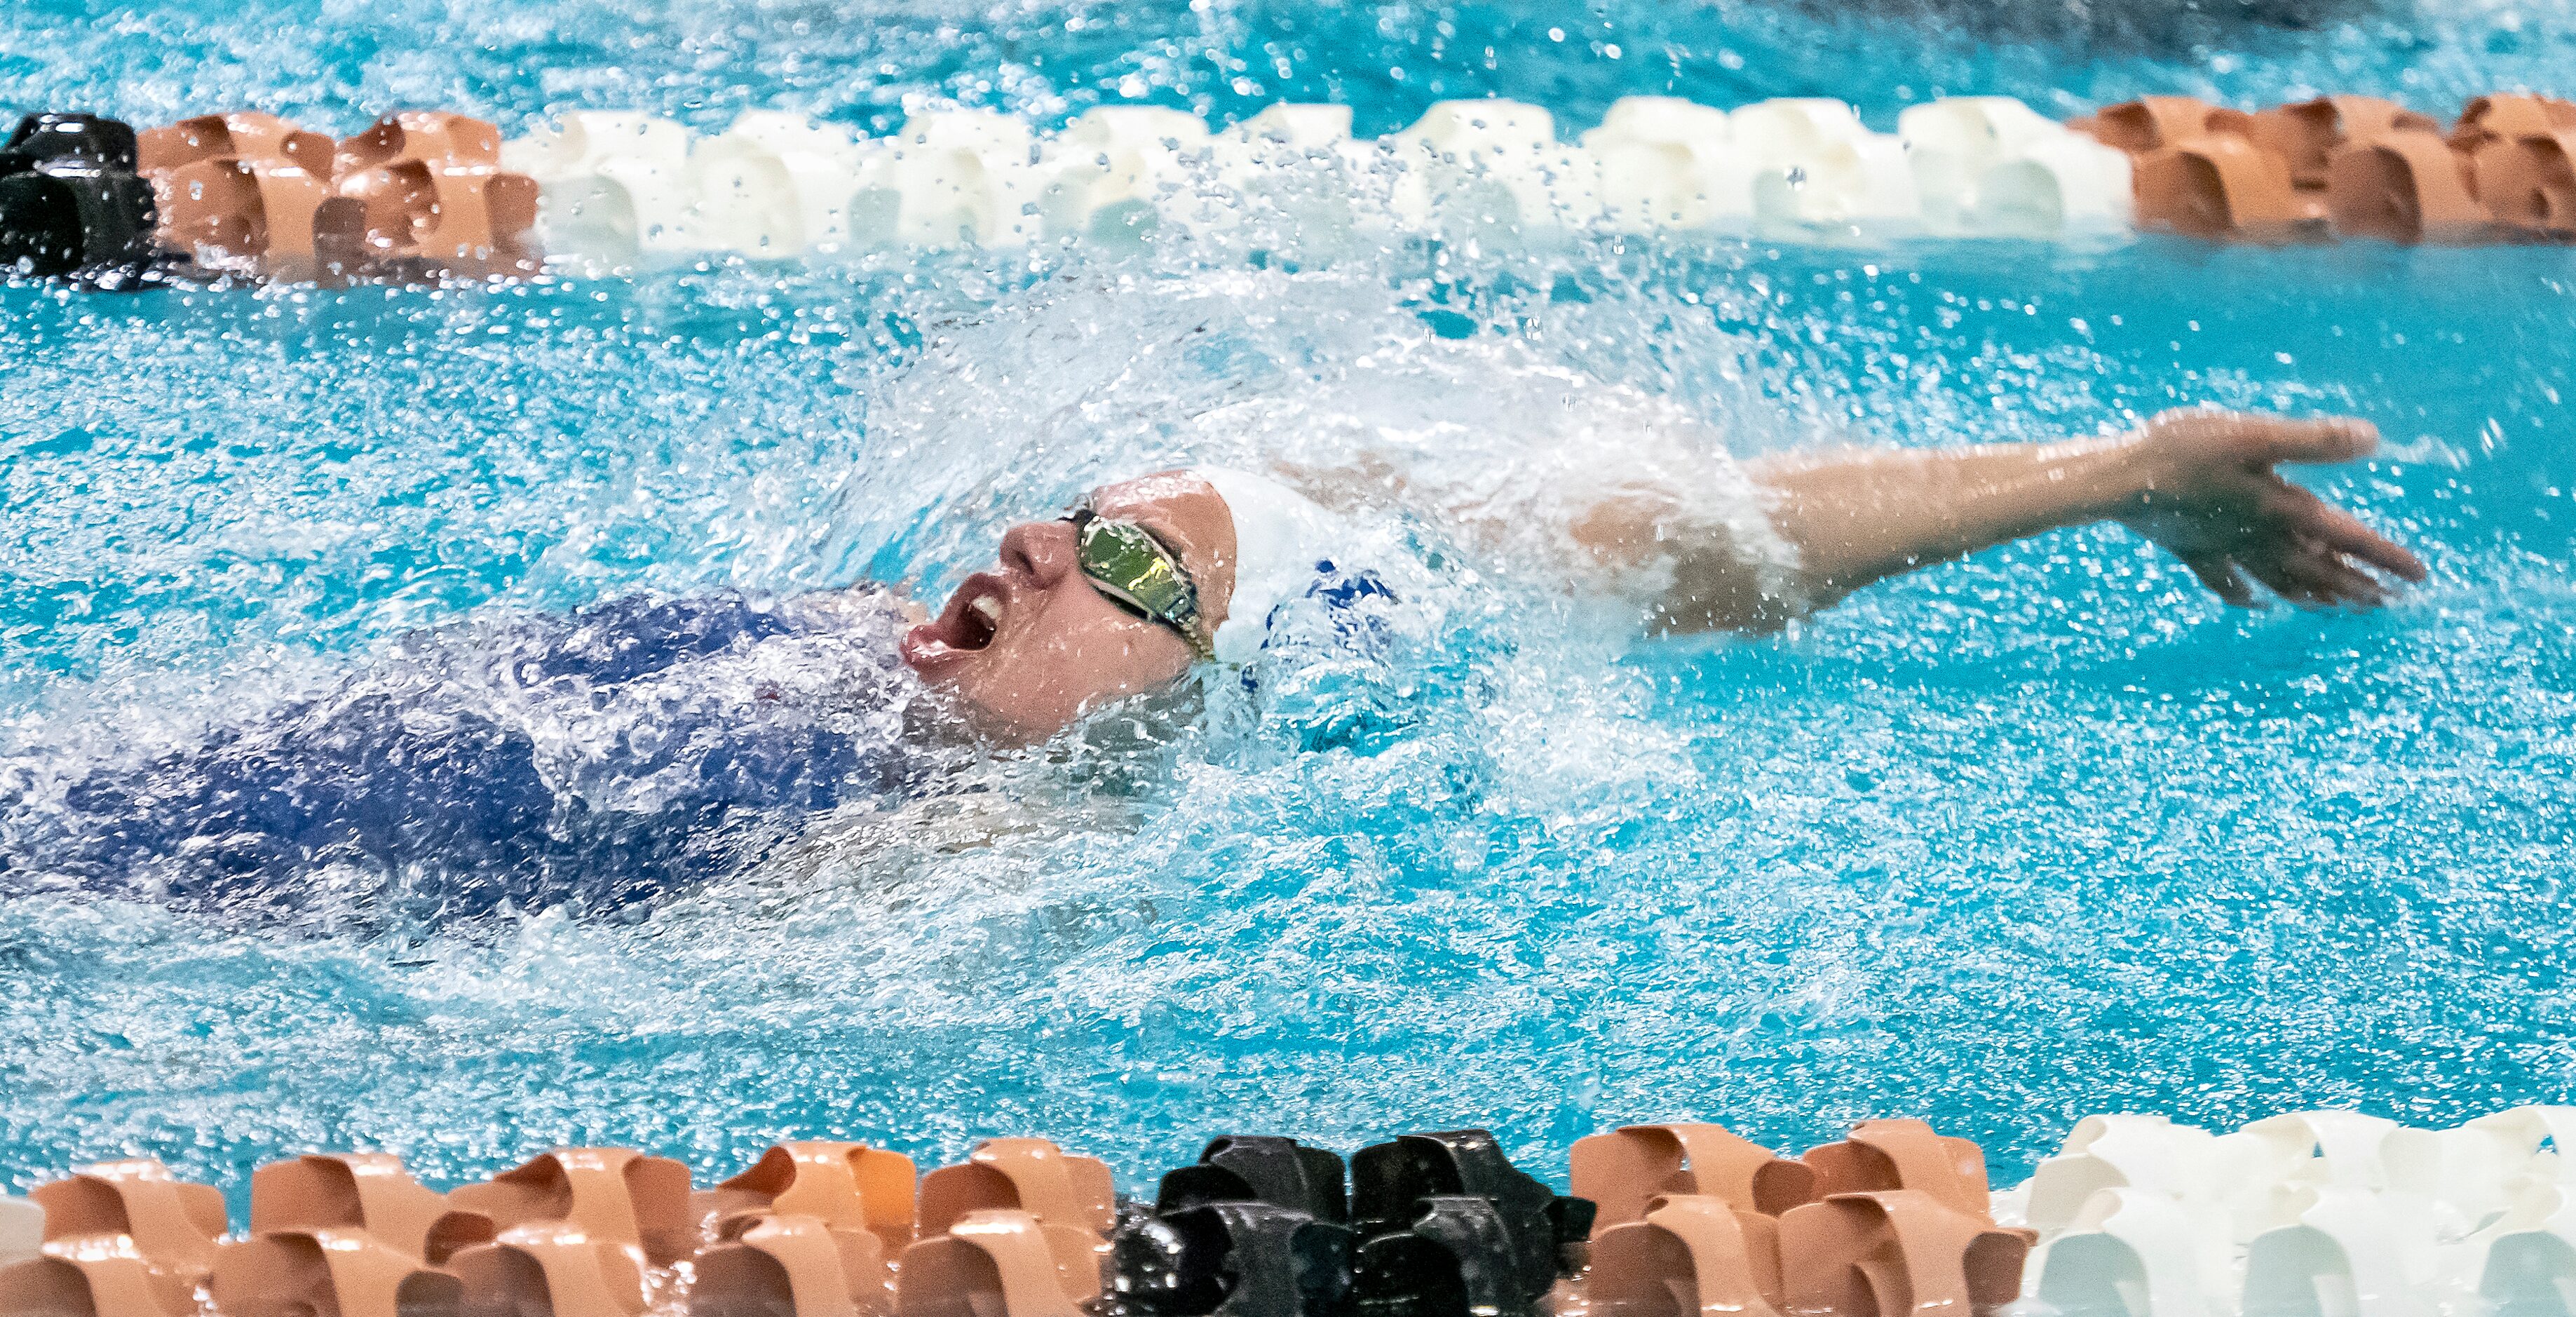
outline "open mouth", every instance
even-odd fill
[[[944,658],[958,657],[986,649],[996,639],[1005,616],[1008,592],[1004,581],[989,573],[977,573],[961,584],[935,618],[911,628],[903,640],[904,658],[917,667],[933,664]]]

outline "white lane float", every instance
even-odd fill
[[[1310,157],[1320,153],[1337,153],[1352,142],[1353,115],[1350,107],[1330,104],[1282,103],[1270,106],[1225,133],[1226,142],[1257,150],[1248,156],[1238,154],[1233,158],[1276,166],[1291,163],[1297,157]]]
[[[1145,106],[1098,107],[1078,116],[1042,148],[1040,168],[1045,180],[1039,204],[1047,235],[1134,246],[1160,227],[1167,213],[1178,214],[1192,181],[1192,164],[1207,161],[1212,137],[1203,121],[1184,111]]]
[[[2392,1133],[2402,1128],[2396,1121],[2353,1111],[2321,1110],[2286,1114],[2253,1123],[2229,1137],[2230,1160],[2243,1184],[2295,1183],[2341,1185],[2371,1190],[2388,1187],[2382,1148]]]
[[[2024,1292],[2072,1317],[2414,1317],[2474,1313],[2492,1317],[2576,1317],[2576,1165],[2557,1151],[2576,1136],[2576,1107],[2533,1106],[2489,1115],[2449,1129],[2418,1129],[2365,1113],[2325,1110],[2290,1113],[2219,1135],[2152,1115],[2087,1116],[2024,1186],[1998,1195],[2042,1235],[2025,1275]]]
[[[2239,1311],[2245,1317],[2435,1317],[2439,1262],[2429,1224],[2402,1202],[2357,1186],[2331,1183],[2303,1190],[2292,1220],[2258,1234],[2247,1246]]]
[[[1282,236],[1327,254],[1345,247],[1372,218],[1388,213],[1386,175],[1372,166],[1377,147],[1352,138],[1352,110],[1336,104],[1275,104],[1214,137],[1211,153],[1215,191],[1200,213],[1219,222],[1218,209],[1231,209],[1253,226],[1278,225],[1288,230]]]
[[[1038,235],[1037,201],[1040,189],[1034,136],[1024,120],[988,111],[952,110],[915,113],[893,137],[870,144],[847,218],[853,244],[862,249],[906,247],[941,249],[968,247],[999,249],[1024,247]]]
[[[2041,1161],[2026,1189],[2025,1222],[2044,1234],[2071,1228],[2097,1192],[2112,1189],[2134,1190],[2177,1202],[2206,1203],[2216,1198],[2218,1139],[2206,1129],[2178,1124],[2161,1115],[2097,1115],[2085,1117],[2073,1128],[2058,1155]]]
[[[1756,161],[1753,206],[1757,226],[1774,231],[1903,232],[1919,224],[1923,206],[1902,139],[1868,130],[1848,103],[1828,98],[1779,98],[1742,107],[1729,114],[1734,137]]]
[[[2212,1317],[2234,1308],[2228,1289],[2232,1273],[2224,1236],[2209,1230],[2179,1202],[2149,1190],[2108,1186],[2091,1193],[2055,1234],[2035,1249],[2028,1263],[2026,1293],[2052,1306],[2063,1317]]]
[[[2457,1127],[2442,1130],[2399,1128],[2385,1135],[2380,1150],[2389,1186],[2434,1201],[2462,1221],[2477,1222],[2498,1212],[2529,1204],[2541,1189],[2565,1184],[2574,1166],[2557,1150],[2576,1142],[2576,1107],[2526,1106],[2474,1119]]]
[[[1725,112],[1673,97],[1626,97],[1613,104],[1601,125],[1583,135],[1581,143],[1598,161],[1604,221],[1614,231],[1641,235],[1662,231],[1736,230],[1750,225],[1754,212],[1753,191],[1757,162],[1736,140],[1732,121]]]
[[[1506,245],[1555,242],[1577,233],[1750,233],[1843,240],[1902,235],[2057,237],[2125,228],[2130,213],[2128,157],[2004,97],[1953,98],[1906,110],[1896,134],[1871,131],[1848,103],[1827,98],[1777,98],[1726,111],[1671,97],[1626,97],[1571,144],[1545,108],[1507,100],[1443,101],[1385,139],[1354,138],[1348,106],[1279,104],[1218,133],[1187,111],[1151,106],[1096,107],[1046,135],[1018,117],[977,110],[920,111],[883,139],[784,112],[748,111],[721,133],[697,139],[673,120],[638,113],[582,111],[503,147],[504,165],[540,180],[543,242],[549,252],[620,264],[662,253],[738,252],[757,257],[884,249],[1017,248],[1039,240],[1134,246],[1162,228],[1285,227],[1287,238],[1323,249],[1399,230]]]
[[[504,143],[503,166],[527,174],[540,183],[538,236],[547,252],[626,264],[649,252],[682,252],[690,249],[690,218],[695,199],[686,171],[691,135],[675,121],[638,113],[578,112],[566,115],[557,129]]]
[[[1582,227],[1600,217],[1600,167],[1588,151],[1560,143],[1551,114],[1541,107],[1506,100],[1442,101],[1393,138],[1396,157],[1405,172],[1394,181],[1394,212],[1400,221],[1427,231],[1481,239],[1542,238]]]
[[[2132,182],[2128,155],[2045,117],[2018,100],[2004,97],[1957,97],[1911,107],[1900,113],[1898,135],[1905,143],[1919,193],[1927,231],[1940,235],[2051,238],[2076,233],[2126,229],[2132,217]]]
[[[698,142],[688,156],[688,185],[694,194],[692,245],[707,250],[731,250],[757,257],[788,257],[843,245],[848,238],[847,208],[859,184],[860,148],[848,130],[780,112],[759,111],[743,114],[726,133]]]
[[[2444,1213],[2446,1227],[2466,1220],[2476,1225],[2457,1246],[2456,1274],[2474,1281],[2476,1297],[2498,1317],[2569,1317],[2576,1312],[2576,1162],[2562,1151],[2576,1141],[2576,1106],[2529,1106],[2482,1117],[2450,1130],[2401,1130],[2391,1134],[2384,1147],[2391,1183],[2433,1201]]]
[[[2576,1193],[2552,1171],[2547,1179],[2536,1173],[2501,1215],[2461,1245],[2472,1257],[2465,1271],[2476,1276],[2476,1297],[2498,1317],[2567,1317],[2576,1311]]]
[[[689,131],[675,121],[643,113],[582,111],[565,114],[557,128],[503,143],[501,167],[542,179],[592,172],[607,159],[632,156],[677,160],[687,156]]]
[[[708,143],[731,142],[739,159],[758,160],[764,181],[784,180],[784,196],[773,190],[767,201],[772,216],[781,207],[793,218],[793,232],[782,236],[797,249],[833,250],[849,245],[848,209],[860,183],[859,171],[869,152],[848,128],[780,112],[756,111],[740,115],[726,133]]]

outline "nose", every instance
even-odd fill
[[[1075,528],[1065,520],[1020,523],[1006,532],[1000,544],[998,557],[1006,575],[1021,579],[1033,588],[1047,590],[1077,570],[1078,550]]]

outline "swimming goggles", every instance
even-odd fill
[[[1198,594],[1177,556],[1149,531],[1133,522],[1103,518],[1087,505],[1078,507],[1066,517],[1077,530],[1079,568],[1100,593],[1138,617],[1165,625],[1181,636],[1202,661],[1213,657],[1212,647],[1201,635]]]

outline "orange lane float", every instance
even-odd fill
[[[1075,1229],[1094,1237],[1104,1237],[1115,1222],[1114,1176],[1109,1167],[1097,1159],[1066,1154],[1049,1140],[1029,1138],[986,1139],[974,1148],[967,1162],[934,1170],[920,1180],[919,1221],[923,1234],[942,1234],[967,1213],[982,1210],[1022,1210],[1046,1225]]]
[[[1591,1243],[1588,1296],[1594,1309],[1624,1317],[1778,1317],[1787,1306],[1780,1270],[1779,1222],[1768,1215],[1738,1210],[1712,1195],[1681,1194],[1650,1199],[1639,1218],[1600,1229]]]
[[[213,1187],[179,1180],[155,1159],[132,1159],[83,1167],[67,1178],[37,1187],[28,1197],[44,1210],[43,1256],[0,1267],[0,1314],[50,1317],[57,1313],[133,1314],[137,1317],[175,1317],[196,1312],[195,1290],[207,1280],[228,1222],[222,1193]]]
[[[273,1231],[226,1244],[217,1256],[207,1291],[217,1311],[228,1317],[310,1317],[333,1312],[343,1317],[429,1317],[457,1312],[463,1298],[463,1283],[453,1274],[425,1267],[420,1260],[358,1232],[326,1229]]]
[[[2308,205],[2298,196],[2287,160],[2255,141],[2256,121],[2252,115],[2185,97],[2150,97],[2105,108],[2085,128],[2100,140],[2132,154],[2137,221],[2144,227],[2163,228],[2200,238],[2281,241],[2296,236],[2301,226],[2321,216],[2321,207]]]
[[[639,1317],[653,1305],[655,1278],[637,1247],[588,1236],[579,1226],[557,1220],[504,1229],[494,1241],[465,1247],[448,1260],[446,1269],[459,1280],[463,1310],[469,1313],[550,1314],[554,1317]]]
[[[561,1317],[636,1317],[656,1301],[668,1267],[694,1254],[701,1235],[691,1215],[690,1173],[683,1163],[620,1148],[566,1148],[550,1151],[484,1182],[459,1186],[446,1194],[447,1213],[431,1225],[425,1254],[460,1279],[464,1312],[553,1313]]]
[[[2070,121],[2070,125],[2134,156],[2212,136],[2248,137],[2252,129],[2252,116],[2240,111],[2211,105],[2195,98],[2152,96],[2108,107],[2092,117]]]
[[[1981,1214],[1966,1214],[1919,1189],[1839,1194],[1793,1209],[1779,1221],[1783,1290],[1790,1313],[1868,1313],[1883,1317],[1929,1317],[1960,1313],[1990,1313],[2018,1297],[2026,1255],[2035,1238],[2031,1231],[1997,1229]]]
[[[2410,243],[2465,244],[2503,239],[2562,240],[2576,237],[2576,104],[2536,95],[2498,94],[2472,100],[2447,134],[2435,119],[2383,99],[2333,95],[2248,113],[2181,97],[2142,97],[2068,124],[2131,154],[2139,224],[2212,240],[2279,242],[2328,235]]]
[[[211,1266],[218,1240],[228,1229],[227,1211],[221,1192],[212,1186],[179,1180],[158,1160],[144,1158],[102,1163],[85,1167],[66,1179],[37,1187],[30,1195],[46,1212],[45,1242],[48,1253],[80,1253],[98,1241],[124,1241],[150,1263],[194,1284],[204,1278]]]
[[[53,1254],[0,1267],[0,1313],[10,1317],[194,1317],[198,1310],[193,1290],[152,1266],[128,1247],[121,1249],[101,1249]]]
[[[1815,1196],[1907,1190],[1921,1192],[1948,1207],[1981,1220],[1990,1219],[1989,1188],[1982,1149],[1970,1140],[1940,1136],[1925,1122],[1911,1118],[1870,1120],[1856,1123],[1845,1140],[1810,1149],[1800,1160],[1815,1172]]]
[[[1816,1196],[1816,1173],[1806,1162],[1785,1159],[1714,1124],[1686,1123],[1632,1126],[1578,1140],[1571,1153],[1573,1195],[1594,1202],[1598,1210],[1591,1244],[1589,1297],[1596,1306],[1630,1317],[1717,1317],[1731,1313],[1772,1317],[1784,1311],[1778,1216]]]
[[[2564,241],[2576,237],[2576,163],[2576,103],[2543,96],[2514,95],[2482,97],[2470,104],[2449,139],[2453,148],[2470,152],[2477,193],[2500,225],[2523,236]]]
[[[2576,238],[2576,176],[2571,176],[2570,159],[2576,152],[2576,102],[2532,94],[2499,94],[2477,98],[2467,105],[2446,142],[2455,151],[2467,154],[2476,198],[2504,233],[2527,239],[2564,241]]]
[[[334,1312],[346,1317],[430,1317],[455,1311],[464,1297],[459,1279],[426,1263],[429,1241],[447,1207],[444,1196],[417,1183],[395,1156],[376,1154],[314,1154],[257,1168],[252,1177],[250,1237],[222,1244],[215,1257],[208,1292],[218,1310],[230,1317],[291,1317]]]
[[[2466,105],[2448,140],[2455,149],[2471,153],[2490,142],[2528,136],[2544,136],[2576,128],[2576,102],[2534,94],[2497,94],[2476,98]]]
[[[1991,1311],[2018,1297],[2023,1267],[2036,1233],[1995,1226],[1983,1152],[1970,1140],[1941,1136],[1919,1119],[1859,1121],[1845,1140],[1811,1149],[1801,1160],[1816,1170],[1819,1201],[1789,1210],[1779,1221],[1783,1284],[1790,1311],[1804,1313],[1871,1311],[1884,1316]]]
[[[445,265],[515,267],[533,258],[521,248],[524,235],[535,225],[538,196],[535,180],[499,169],[500,134],[494,125],[460,115],[438,112],[398,112],[342,142],[335,161],[340,196],[359,202],[356,212],[338,212],[325,221],[336,236],[356,235],[365,259],[377,262],[419,260]]]
[[[202,262],[267,261],[282,268],[297,261],[311,262],[315,256],[316,211],[333,195],[329,177],[278,159],[226,156],[194,161],[158,173],[160,236],[165,243],[194,252]]]
[[[915,1239],[917,1170],[908,1157],[854,1143],[811,1141],[778,1143],[744,1172],[692,1196],[692,1209],[703,1221],[719,1226],[739,1216],[809,1216],[837,1229],[867,1231],[879,1240],[888,1257],[896,1256]]]
[[[865,1230],[836,1229],[813,1216],[746,1214],[729,1218],[714,1244],[697,1255],[688,1311],[710,1317],[750,1312],[791,1314],[795,1317],[884,1312],[893,1305],[893,1277],[881,1241]]]
[[[2330,158],[2337,148],[2400,132],[2440,133],[2437,121],[2383,99],[2353,96],[2330,96],[2295,104],[2271,107],[2252,114],[2242,135],[2258,147],[2284,157],[2294,186],[2305,191],[2327,187]]]
[[[331,197],[337,144],[328,136],[303,130],[271,114],[239,112],[196,117],[138,134],[138,171],[154,185],[160,241],[211,267],[311,274],[317,211]]]
[[[499,168],[500,134],[492,124],[457,114],[407,111],[386,115],[362,132],[339,141],[255,111],[202,116],[138,135],[138,171],[154,183],[161,241],[213,269],[300,278],[363,274],[402,277],[534,272],[540,264],[527,239],[536,222],[537,188],[532,179]]]
[[[1586,1292],[1595,1306],[1629,1317],[1776,1317],[1781,1314],[1870,1313],[1877,1317],[1986,1312],[2018,1296],[2022,1264],[2035,1235],[1993,1224],[1983,1154],[1971,1141],[1940,1136],[1920,1120],[1859,1122],[1846,1137],[1788,1161],[1717,1126],[1701,1124],[1634,1126],[1578,1141],[1571,1162],[1575,1193],[1600,1205]]]
[[[966,1162],[933,1170],[919,1179],[918,1220],[921,1238],[903,1251],[896,1279],[896,1312],[902,1317],[1065,1317],[1097,1298],[1117,1209],[1113,1172],[1099,1159],[1070,1154],[1044,1138],[1002,1138],[977,1143]]]
[[[1082,1306],[1099,1294],[1099,1257],[1069,1227],[1049,1227],[1030,1212],[1004,1209],[971,1210],[948,1223],[946,1234],[919,1241],[905,1251],[896,1284],[896,1317],[1082,1317]]]
[[[891,1264],[914,1239],[916,1178],[911,1159],[856,1143],[813,1141],[776,1144],[744,1172],[692,1196],[692,1208],[715,1241],[697,1257],[689,1304],[692,1313],[774,1312],[799,1315],[889,1311],[895,1300]]]
[[[2468,243],[2484,239],[2495,226],[2496,215],[2476,194],[2471,164],[2431,131],[2394,131],[2365,141],[2341,144],[2330,155],[2325,189],[2329,216],[2336,233],[2400,243]]]
[[[2207,136],[2146,152],[2133,162],[2138,212],[2141,226],[2166,228],[2193,237],[2269,242],[2287,241],[2318,216],[2299,199],[2279,158],[2233,136]]]
[[[1715,1124],[1688,1123],[1631,1126],[1576,1141],[1571,1153],[1572,1194],[1597,1204],[1596,1228],[1643,1220],[1653,1199],[1675,1195],[1713,1195],[1739,1210],[1772,1217],[1817,1197],[1817,1174],[1813,1165],[1784,1158]]]
[[[333,1230],[358,1232],[411,1258],[423,1258],[432,1229],[449,1210],[446,1196],[419,1184],[397,1158],[387,1153],[363,1154],[314,1154],[257,1168],[252,1177],[250,1222],[252,1234]]]
[[[2576,162],[2576,133],[2494,143],[2481,149],[2476,163],[2480,189],[2500,223],[2532,236],[2561,240],[2576,238]]]
[[[445,1196],[449,1210],[487,1217],[503,1239],[520,1226],[561,1226],[590,1239],[635,1249],[653,1264],[666,1266],[691,1252],[699,1231],[691,1217],[690,1172],[684,1163],[620,1148],[566,1148],[550,1151],[482,1183],[459,1186]]]
[[[199,116],[137,134],[137,170],[150,175],[217,158],[273,159],[292,164],[327,178],[334,172],[334,158],[339,146],[328,135],[304,130],[274,115],[255,111]]]
[[[2469,159],[2450,148],[2434,119],[2378,98],[2337,96],[2266,109],[2254,114],[2250,141],[2286,160],[2294,186],[2304,198],[2319,199],[2336,234],[2405,243],[2468,243],[2485,238],[2491,217],[2475,196]]]

